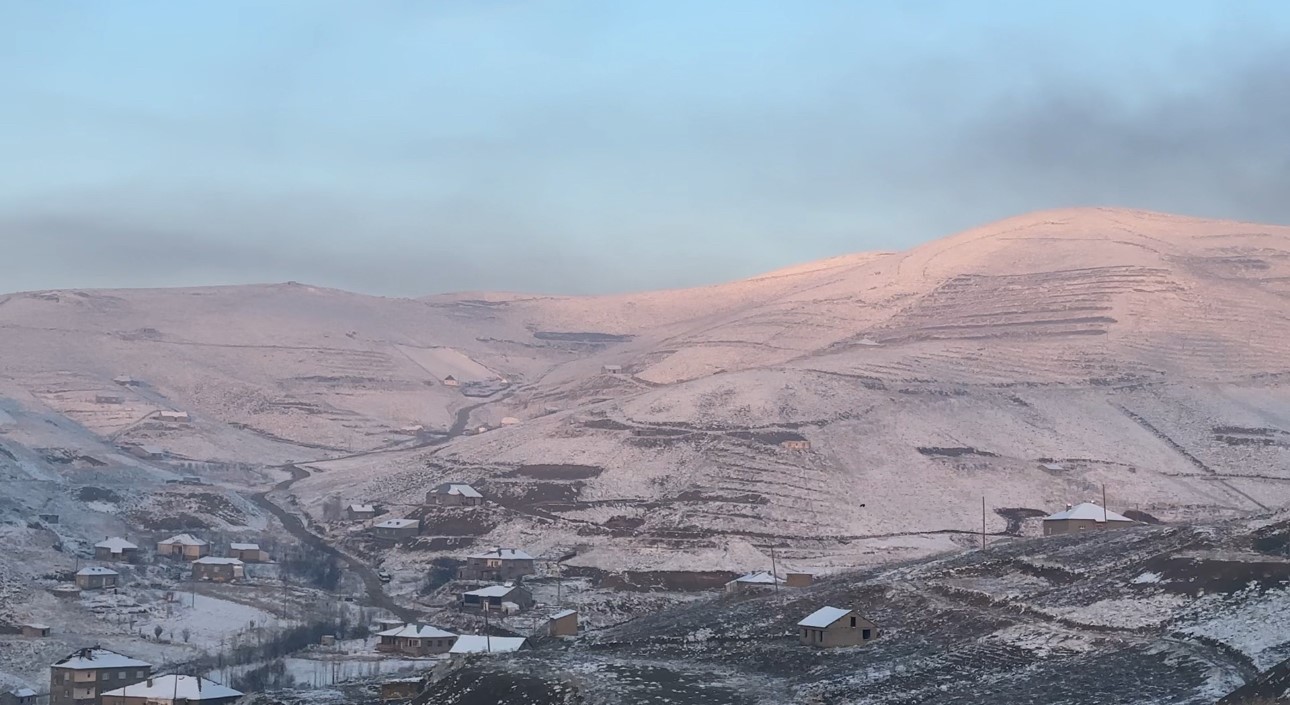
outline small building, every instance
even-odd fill
[[[157,543],[157,551],[158,555],[177,558],[181,558],[185,560],[195,560],[209,555],[211,549],[207,542],[184,532]]]
[[[184,423],[190,423],[192,419],[191,413],[184,411],[175,411],[163,410],[156,413],[156,419],[167,422]]]
[[[127,375],[121,375],[114,378],[113,382],[121,386],[128,387],[137,386],[139,385],[139,381]]]
[[[77,599],[81,594],[81,589],[74,584],[61,584],[49,588],[49,592],[57,598],[68,599]]]
[[[18,688],[13,690],[0,691],[0,705],[36,705],[38,697],[37,692],[29,688]]]
[[[808,587],[813,584],[813,574],[804,572],[788,572],[785,576],[785,585],[788,587],[797,588]]]
[[[509,581],[535,574],[535,561],[532,556],[519,549],[499,547],[489,551],[468,556],[466,565],[460,568],[458,574],[460,580]]]
[[[102,696],[102,705],[226,705],[237,701],[244,694],[214,681],[197,676],[185,675],[163,675],[105,692]]]
[[[38,517],[41,521],[47,524],[51,524],[56,525],[60,523],[60,516],[57,514],[39,514]]]
[[[781,578],[776,577],[765,571],[745,574],[726,583],[725,588],[728,593],[738,593],[756,591],[772,590],[778,584],[786,582]]]
[[[380,687],[380,701],[385,702],[394,702],[406,700],[410,700],[418,695],[424,687],[424,679],[417,677],[407,677],[383,682]]]
[[[460,383],[453,375],[449,375],[442,379],[442,384],[447,387],[458,387]]]
[[[526,644],[526,639],[522,637],[508,637],[481,635],[459,635],[448,653],[455,654],[511,653],[522,649]]]
[[[24,623],[19,625],[20,632],[23,637],[31,637],[38,638],[51,636],[51,627],[47,625],[39,623]]]
[[[383,521],[373,526],[373,532],[376,537],[389,540],[400,540],[418,536],[420,529],[420,521],[415,519],[399,518]]]
[[[879,636],[879,628],[875,624],[859,615],[853,610],[824,606],[796,624],[800,628],[799,639],[801,644],[825,648],[858,645],[866,643]]]
[[[423,425],[408,425],[395,430],[395,433],[402,435],[416,436],[423,432],[425,429]]]
[[[1042,522],[1044,536],[1057,535],[1091,530],[1123,528],[1135,525],[1134,521],[1089,501],[1075,506],[1067,505],[1066,510],[1048,516]]]
[[[335,646],[336,642],[336,636],[333,634],[325,634],[320,637],[320,645],[323,646],[330,647]]]
[[[779,447],[786,450],[797,451],[806,451],[810,450],[810,441],[803,439],[791,439],[782,441],[779,443]]]
[[[106,394],[100,393],[95,396],[95,404],[114,405],[123,404],[125,400],[124,396],[119,394]]]
[[[467,483],[445,483],[439,485],[426,493],[426,504],[441,506],[475,506],[483,504],[483,495]]]
[[[346,507],[346,515],[349,520],[365,520],[373,518],[378,514],[375,506],[370,504],[351,504]]]
[[[510,426],[517,425],[521,423],[520,419],[516,417],[503,417],[500,421],[500,426]]]
[[[49,705],[103,705],[100,689],[118,688],[147,680],[153,670],[151,664],[118,654],[98,646],[80,649],[50,666],[50,694]]]
[[[266,562],[268,559],[267,552],[261,549],[257,543],[231,543],[228,553],[228,557],[237,559],[245,563],[255,563]]]
[[[579,615],[577,611],[572,609],[565,609],[552,614],[548,619],[547,630],[549,636],[556,637],[569,637],[577,635],[579,626]]]
[[[131,446],[128,450],[131,455],[143,459],[157,460],[166,458],[167,454],[163,448],[153,445],[139,445],[135,446]]]
[[[403,626],[406,623],[402,620],[390,618],[380,618],[373,621],[377,631],[386,631]]]
[[[244,578],[244,563],[236,558],[206,556],[191,562],[193,579],[214,582],[231,582]]]
[[[461,596],[461,603],[463,608],[478,609],[482,611],[520,611],[531,608],[534,602],[531,592],[522,586],[510,583],[503,585],[496,585],[469,591],[463,592]],[[508,603],[516,605],[512,610],[503,607]]]
[[[620,365],[612,364],[606,364],[602,366],[602,373],[612,375],[622,374],[622,368]]]
[[[75,575],[76,585],[83,590],[93,590],[119,587],[120,575],[117,571],[101,566],[89,566],[79,570]]]
[[[400,653],[413,656],[425,656],[437,654],[448,653],[457,639],[457,635],[428,625],[408,623],[402,626],[377,633],[380,640],[376,647],[377,651],[387,653]]]
[[[139,557],[139,546],[121,537],[110,537],[94,545],[95,560],[123,562],[136,562]]]

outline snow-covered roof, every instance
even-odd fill
[[[147,455],[164,455],[165,453],[164,449],[158,446],[152,445],[142,445],[138,448]]]
[[[484,597],[504,597],[517,588],[517,586],[511,585],[495,585],[466,592],[463,594]]]
[[[260,550],[258,543],[230,543],[230,550],[256,551]]]
[[[42,623],[31,622],[22,623],[20,626],[37,629],[50,629],[51,627]]]
[[[213,681],[196,676],[184,675],[164,675],[103,693],[104,696],[143,698],[150,700],[173,700],[183,699],[194,701],[240,697],[242,693]]]
[[[366,504],[351,504],[347,507],[350,511],[359,512],[366,512],[371,513],[376,511],[374,505]]]
[[[523,646],[526,640],[522,637],[502,637],[496,636],[488,637],[480,635],[459,635],[449,651],[454,654],[479,653],[504,653],[517,651]]]
[[[121,668],[144,667],[150,668],[151,664],[127,657],[100,647],[93,647],[76,651],[63,659],[53,664],[54,668],[85,670],[109,668]]]
[[[573,615],[577,614],[577,611],[572,609],[566,609],[554,613],[550,615],[549,620],[556,620],[564,618]]]
[[[206,556],[193,561],[194,564],[213,565],[244,565],[240,559],[223,557]]]
[[[773,577],[769,572],[761,571],[747,574],[735,579],[735,582],[749,584],[765,584],[784,583],[783,579]]]
[[[95,548],[105,548],[109,549],[114,553],[118,553],[127,550],[137,550],[138,546],[121,537],[112,537],[95,544]]]
[[[469,558],[480,559],[524,560],[533,560],[532,556],[521,550],[517,549],[499,547],[489,551],[471,555]]]
[[[419,526],[420,520],[403,518],[396,519],[390,519],[379,523],[374,526],[377,528],[393,528],[391,529],[406,528],[412,526]]]
[[[804,619],[799,622],[797,626],[816,628],[826,628],[842,618],[852,613],[852,610],[830,607],[823,607],[809,615]]]
[[[436,494],[457,495],[473,498],[482,498],[482,495],[470,485],[461,483],[445,483],[433,488],[432,493]]]
[[[87,576],[98,575],[102,576],[113,575],[120,575],[117,571],[105,567],[97,566],[88,566],[77,571],[76,575],[81,576]]]
[[[36,691],[32,689],[28,688],[20,688],[12,692],[17,697],[22,698],[33,697],[37,695]]]
[[[515,425],[520,423],[520,419],[513,417],[503,417],[500,422],[503,425]]]
[[[403,626],[384,631],[378,633],[378,636],[387,637],[420,638],[449,638],[457,635],[428,625],[412,624],[404,624]]]
[[[1063,511],[1055,513],[1045,518],[1045,521],[1072,520],[1092,520],[1098,522],[1108,521],[1115,522],[1130,522],[1134,521],[1115,512],[1105,509],[1101,506],[1090,502],[1085,502]]]
[[[166,545],[206,546],[207,542],[201,539],[195,537],[190,534],[185,533],[173,536],[158,543]]]
[[[1052,471],[1060,471],[1064,469],[1063,465],[1056,463],[1044,463],[1040,465],[1045,469]]]

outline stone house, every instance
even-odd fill
[[[402,626],[378,633],[379,641],[376,647],[377,651],[387,653],[398,653],[414,656],[425,656],[449,652],[458,635],[428,625],[418,624],[406,624]]]
[[[808,587],[813,584],[813,574],[802,572],[788,572],[785,576],[785,586],[795,588]]]
[[[535,574],[535,558],[520,549],[498,547],[493,550],[468,556],[466,565],[459,569],[458,578],[464,580],[509,581]]]
[[[238,700],[244,694],[214,681],[197,676],[185,675],[163,675],[105,692],[102,696],[102,705],[227,705]]]
[[[782,585],[785,581],[764,571],[744,575],[727,582],[725,588],[728,593],[759,592],[773,590],[777,584]]]
[[[120,581],[120,574],[114,570],[99,566],[89,566],[78,571],[75,575],[76,586],[83,590],[92,590],[114,588],[118,586]]]
[[[430,505],[443,506],[477,506],[483,504],[483,495],[470,485],[462,483],[444,483],[427,492],[426,497],[426,503]]]
[[[215,582],[231,582],[244,578],[244,565],[241,560],[234,558],[205,556],[192,562],[192,579]]]
[[[823,607],[798,622],[800,644],[825,648],[860,645],[877,638],[881,634],[878,626],[858,614],[853,610],[831,607]]]
[[[139,546],[121,537],[110,537],[94,545],[95,560],[122,562],[136,562],[139,558]]]
[[[351,504],[346,507],[346,517],[350,520],[365,520],[374,518],[377,514],[376,506],[369,504],[356,504]]]
[[[238,559],[245,563],[259,563],[268,561],[268,554],[256,543],[231,543],[228,552],[228,557]]]
[[[0,691],[0,705],[36,705],[38,698],[37,692],[29,688],[18,688],[13,690]]]
[[[24,623],[19,626],[20,632],[23,637],[48,637],[51,633],[51,627],[47,625],[39,623]]]
[[[510,583],[503,585],[496,585],[469,591],[463,592],[461,596],[461,603],[463,608],[476,609],[483,611],[500,611],[510,613],[526,610],[532,607],[534,600],[531,592],[522,586]]]
[[[119,688],[146,680],[153,670],[150,664],[95,646],[80,649],[50,666],[50,696],[49,705],[103,705],[101,695],[103,691]]]
[[[157,555],[179,558],[192,561],[210,554],[210,547],[208,542],[186,533],[173,536],[157,544]]]
[[[399,518],[387,520],[376,524],[372,527],[373,535],[381,539],[395,541],[418,536],[420,529],[420,521],[415,519]]]
[[[1044,536],[1095,530],[1122,528],[1133,526],[1139,523],[1091,502],[1087,502],[1074,506],[1068,505],[1064,511],[1055,513],[1042,520]]]
[[[556,637],[569,637],[577,635],[579,626],[579,615],[577,611],[572,609],[565,609],[552,614],[548,619],[547,631],[549,636]]]

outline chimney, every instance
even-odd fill
[[[1067,511],[1073,508],[1073,506],[1071,503],[1067,503],[1065,507]]]

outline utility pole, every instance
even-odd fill
[[[981,547],[984,551],[986,547],[986,497],[982,496],[982,519],[981,542]]]
[[[487,601],[483,606],[485,625],[486,651],[491,654],[491,633],[489,621],[489,614],[490,610]]]
[[[555,565],[557,588],[557,608],[562,606],[562,565],[557,561]]]
[[[778,594],[779,590],[779,585],[777,573],[775,550],[773,544],[770,548],[770,554],[772,565],[772,571],[771,575],[775,593]]]
[[[1103,528],[1107,528],[1108,514],[1106,498],[1106,491],[1105,484],[1102,484],[1102,494],[1104,519]]]

